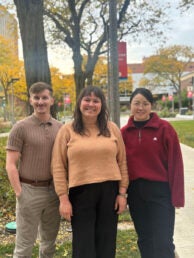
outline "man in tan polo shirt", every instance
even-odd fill
[[[51,154],[54,141],[57,133],[62,124],[50,116],[50,109],[54,102],[52,95],[52,88],[47,83],[41,82],[37,82],[32,85],[29,90],[30,96],[30,103],[34,110],[33,114],[15,124],[12,129],[9,136],[7,145],[6,168],[10,182],[16,195],[16,240],[13,258],[31,258],[33,246],[39,232],[40,241],[39,258],[50,258],[54,256],[55,248],[55,242],[59,227],[60,220],[59,209],[59,201],[54,189],[50,166],[51,160]]]

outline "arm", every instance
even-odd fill
[[[127,201],[127,196],[126,191],[127,189],[123,187],[119,187],[119,193],[116,198],[115,205],[115,210],[117,210],[117,213],[120,214],[126,209]]]
[[[117,155],[117,160],[121,175],[121,180],[119,183],[119,193],[117,196],[115,203],[115,211],[116,209],[118,214],[119,214],[123,212],[126,208],[127,202],[127,198],[126,194],[129,182],[128,170],[127,169],[126,154],[125,147],[120,130],[119,129],[117,126],[114,126],[114,133],[117,139],[117,146],[118,150]]]
[[[72,210],[72,206],[70,201],[69,200],[68,194],[64,194],[60,196],[59,195],[60,204],[59,211],[61,216],[65,218],[67,221],[71,221],[71,216],[73,216]]]
[[[6,156],[6,170],[8,174],[8,176],[10,183],[13,188],[17,198],[21,193],[22,189],[21,188],[20,180],[19,179],[19,175],[17,167],[17,163],[20,157],[20,153],[16,151],[14,151],[8,150]]]
[[[60,196],[68,194],[68,170],[67,151],[67,145],[69,140],[68,139],[69,137],[68,132],[64,124],[59,130],[55,139],[55,140],[52,152],[51,169],[51,170],[53,177],[55,188],[55,190],[58,196]]]
[[[171,193],[172,203],[174,207],[184,207],[184,201],[185,203],[184,196],[184,168],[182,155],[179,140],[177,135],[174,129],[170,127],[170,134],[167,140],[168,140],[168,178],[171,191]]]
[[[69,140],[69,135],[66,129],[62,129],[65,127],[63,125],[63,128],[59,130],[59,131],[55,140],[55,141],[52,154],[52,161],[51,163],[52,171],[54,182],[56,193],[58,194],[60,202],[59,211],[61,216],[65,218],[66,220],[71,221],[72,211],[72,206],[69,200],[68,191],[68,173],[67,148],[67,144]]]

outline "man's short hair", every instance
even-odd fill
[[[50,92],[51,97],[53,93],[53,90],[51,86],[52,85],[47,84],[49,83],[41,82],[37,82],[33,84],[32,84],[29,89],[29,93],[32,94],[39,93],[45,90],[49,90]]]

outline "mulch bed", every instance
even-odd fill
[[[14,218],[2,217],[0,219],[0,244],[3,245],[11,244],[15,242],[15,234],[7,232],[5,229],[6,224],[9,222],[14,221]],[[71,241],[72,238],[71,227],[70,223],[66,222],[65,220],[61,219],[60,227],[57,238],[57,244],[61,244],[65,241]]]
[[[13,217],[9,217],[3,216],[5,217],[0,217],[0,244],[3,245],[11,244],[15,242],[15,234],[7,232],[5,229],[5,227],[8,222],[15,221],[15,218]],[[66,241],[71,241],[72,239],[71,227],[70,223],[69,223],[63,219],[61,219],[60,228],[58,234],[56,243],[59,245],[63,244]],[[118,223],[118,229],[123,230],[134,228],[132,223],[130,222],[120,222],[122,223]]]

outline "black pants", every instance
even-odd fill
[[[115,258],[117,228],[118,216],[114,208],[117,193],[118,193],[118,181],[107,181],[107,182],[84,185],[82,186],[71,188],[69,194],[70,198],[73,208],[72,227],[73,233],[73,258]]]
[[[175,209],[171,203],[171,198],[170,191],[168,183],[150,181],[142,179],[138,179],[131,182],[128,191],[128,202],[131,216],[133,220],[138,237],[138,245],[142,258],[174,258],[174,250],[175,248],[173,242],[174,227],[175,217]]]

